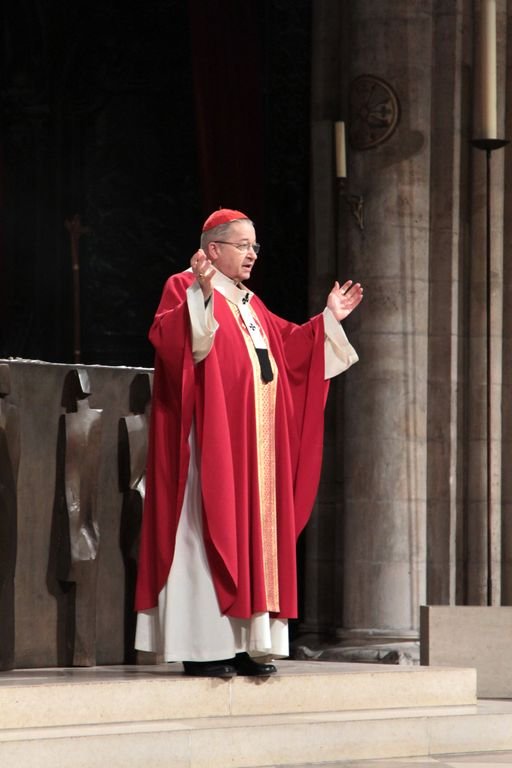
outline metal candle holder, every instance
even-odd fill
[[[483,138],[470,141],[473,147],[486,152],[486,266],[485,270],[486,278],[486,408],[487,450],[487,604],[492,606],[492,486],[491,460],[492,456],[491,427],[491,282],[491,155],[493,151],[505,147],[510,140],[502,139]]]

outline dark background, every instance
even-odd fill
[[[70,238],[64,222],[77,212],[89,232],[80,238],[81,328],[81,361],[87,363],[151,366],[154,358],[146,336],[167,275],[186,268],[197,246],[202,222],[219,205],[243,210],[254,220],[262,250],[251,285],[277,313],[299,322],[307,318],[308,181],[311,0],[27,0],[3,0],[0,71],[0,355],[60,362],[73,362],[73,300]]]

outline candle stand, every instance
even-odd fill
[[[471,140],[472,147],[486,152],[486,259],[485,270],[486,292],[486,417],[487,483],[487,605],[492,605],[492,505],[492,460],[491,407],[492,396],[491,385],[491,238],[491,162],[492,151],[505,147],[510,141],[504,139],[484,138]]]

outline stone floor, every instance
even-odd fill
[[[312,764],[308,764],[288,766],[270,766],[266,768],[410,768],[462,768],[466,766],[470,768],[489,768],[494,765],[503,768],[512,768],[512,750],[503,752],[451,755],[434,757],[401,758],[353,761],[347,761]]]
[[[269,766],[265,768],[462,768],[466,766],[470,768],[490,768],[495,765],[501,768],[512,768],[512,752],[481,752],[462,755],[441,755],[437,757],[406,757],[381,760],[349,760],[336,763],[304,763],[300,765],[276,766]]]

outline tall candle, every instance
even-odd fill
[[[481,0],[480,21],[480,65],[481,117],[481,138],[490,139],[497,139],[497,86],[496,41],[496,0]]]
[[[336,174],[337,178],[346,178],[347,174],[346,165],[346,155],[345,132],[345,124],[342,120],[335,122],[335,138],[336,160]]]

